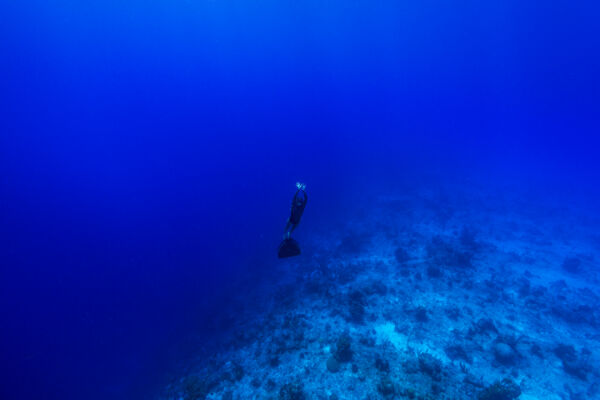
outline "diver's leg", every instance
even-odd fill
[[[298,225],[298,223],[294,224],[292,224],[291,228],[289,233],[291,234],[296,228]]]
[[[284,230],[284,239],[288,239],[289,238],[291,233],[290,226],[292,225],[290,219],[288,218],[285,229]],[[293,231],[293,228],[292,229]]]

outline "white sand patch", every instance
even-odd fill
[[[408,340],[406,336],[398,333],[395,329],[395,324],[391,322],[385,322],[385,323],[375,326],[376,336],[376,344],[381,345],[382,343],[389,342],[399,351],[405,350],[407,346],[407,340]]]

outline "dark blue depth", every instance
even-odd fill
[[[2,239],[0,277],[1,399],[150,399],[159,393],[168,376],[194,357],[199,342],[214,340],[236,321],[223,322],[217,315],[230,312],[237,278],[271,276],[296,180],[306,182],[310,200],[295,236],[301,245],[313,236],[336,230],[351,216],[361,215],[373,197],[443,183],[483,182],[490,194],[508,182],[540,197],[556,196],[567,207],[589,207],[595,213],[600,167],[598,160],[600,124],[600,7],[596,2],[470,1],[227,1],[213,0],[74,2],[61,0],[3,3],[0,30],[0,226]]]

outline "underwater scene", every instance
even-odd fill
[[[466,0],[136,0],[106,1],[34,0],[0,5],[0,55],[0,399],[5,400],[405,400],[600,400],[600,3],[594,1]]]

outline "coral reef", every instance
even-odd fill
[[[278,400],[306,400],[306,395],[301,384],[297,383],[287,383],[279,390]]]
[[[450,195],[443,206],[435,195],[421,193],[381,202],[367,215],[351,221],[339,231],[311,239],[301,257],[280,263],[251,281],[257,286],[246,289],[237,301],[245,306],[224,313],[219,334],[198,344],[198,355],[172,375],[179,376],[166,384],[161,400],[277,399],[281,400],[392,399],[514,400],[519,398],[558,399],[600,399],[600,294],[600,270],[591,267],[600,257],[600,251],[586,228],[573,222],[568,235],[556,236],[558,222],[541,218],[537,204],[535,212],[510,207],[512,199],[498,199],[495,193],[486,207],[471,206],[464,196],[453,202]],[[398,212],[398,204],[413,210],[409,213]]]
[[[477,397],[478,400],[513,400],[518,398],[521,394],[521,390],[517,384],[509,378],[505,378],[503,381],[499,381],[488,387],[479,393]]]

